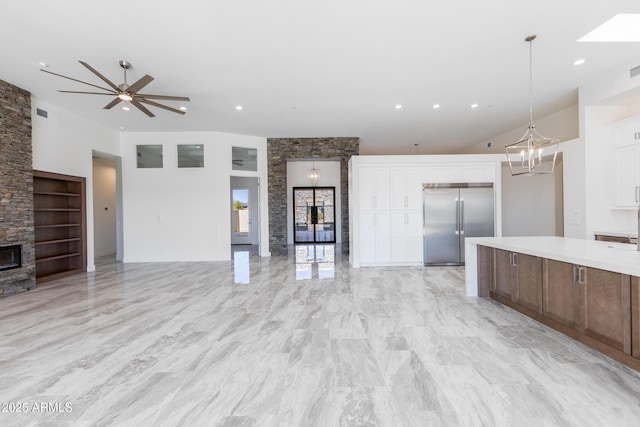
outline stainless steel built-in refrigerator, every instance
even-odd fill
[[[494,189],[492,183],[452,183],[448,184],[423,184],[424,214],[424,265],[465,265],[465,237],[485,237],[494,236]]]

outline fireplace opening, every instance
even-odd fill
[[[0,271],[12,269],[21,267],[22,264],[21,259],[21,245],[11,245],[13,246],[0,247]]]

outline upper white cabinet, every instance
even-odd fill
[[[427,165],[425,173],[425,183],[435,183],[486,182],[494,182],[495,170],[495,163],[472,163],[466,164],[455,164]]]
[[[614,125],[615,144],[616,148],[636,144],[640,144],[640,116],[636,116],[619,122]]]
[[[614,125],[615,156],[614,179],[614,192],[615,206],[620,208],[631,207],[637,207],[640,202],[640,117],[635,117],[620,122]]]
[[[381,167],[361,167],[358,172],[359,174],[359,201],[361,210],[388,210],[390,201],[389,199],[390,183],[389,177],[390,175],[389,168]]]
[[[408,167],[404,168],[392,167],[390,170],[390,208],[395,210],[398,209],[421,209],[422,205],[422,186],[424,182],[424,168],[416,167]]]

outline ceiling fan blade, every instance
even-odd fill
[[[147,99],[169,100],[180,101],[190,101],[190,97],[172,96],[157,95],[145,94],[137,94],[139,97]]]
[[[115,99],[105,106],[104,105],[103,109],[110,109],[122,101],[119,97],[116,97]]]
[[[149,75],[145,75],[137,81],[127,88],[127,92],[132,95],[134,94],[143,88],[154,80],[154,78],[153,77]]]
[[[99,86],[86,82],[73,78],[66,76],[42,69],[41,70],[41,71],[47,73],[60,77],[67,79],[84,84],[101,89],[107,91],[112,92],[112,90],[110,89]]]
[[[155,115],[137,100],[135,98],[131,101],[130,101],[132,105],[133,105],[139,109],[143,112],[148,116],[151,117],[155,117]]]
[[[183,115],[187,112],[177,109],[152,101],[137,97],[136,99],[140,102],[170,111],[176,113]]]
[[[86,62],[80,61],[79,62],[91,71],[97,76],[111,87],[117,92],[121,91],[120,90],[118,86],[113,83],[108,79],[88,64]]]
[[[66,93],[86,94],[99,95],[103,95],[114,96],[115,94],[111,92],[109,93],[90,92],[78,91],[74,91],[60,90],[57,92]]]

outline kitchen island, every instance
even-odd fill
[[[555,237],[497,237],[493,238],[471,238],[466,240],[466,295],[489,297],[561,332],[635,369],[640,371],[640,253],[635,245],[589,240]]]

